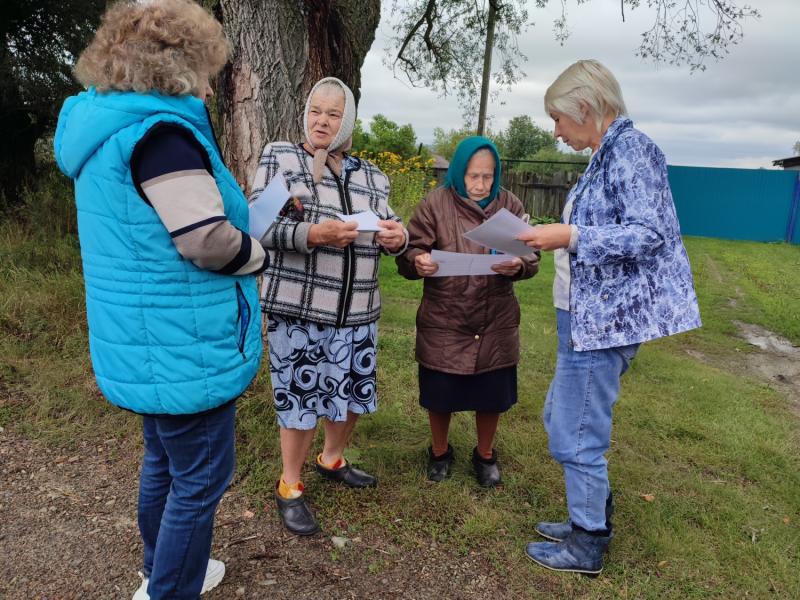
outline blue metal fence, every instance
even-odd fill
[[[770,242],[781,241],[800,244],[800,171],[789,171],[669,166],[669,178],[683,234],[728,239]]]

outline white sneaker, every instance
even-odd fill
[[[209,559],[206,572],[201,591],[202,594],[214,588],[220,583],[224,576],[225,572],[225,564],[221,561],[213,559]],[[138,574],[143,581],[131,600],[149,600],[149,596],[147,589],[149,579],[144,577],[143,573],[139,572]]]

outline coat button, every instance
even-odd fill
[[[609,296],[608,294],[604,294],[603,296],[602,294],[602,299],[604,300],[608,300]]]
[[[480,339],[480,335],[476,334],[474,337],[475,340],[479,340]]]

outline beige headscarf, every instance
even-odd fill
[[[352,134],[356,118],[356,108],[353,93],[345,83],[334,77],[327,77],[318,81],[314,86],[308,96],[304,112],[304,130],[306,138],[305,145],[314,155],[312,175],[314,183],[319,183],[322,178],[325,164],[338,176],[341,175],[344,153],[352,147]],[[327,148],[316,148],[311,141],[308,125],[308,116],[312,97],[319,87],[333,84],[337,86],[343,91],[345,99],[345,105],[339,130]]]

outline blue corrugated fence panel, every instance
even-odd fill
[[[800,172],[796,171],[797,175],[795,186],[793,204],[794,202],[794,210],[792,227],[793,231],[792,239],[790,241],[795,244],[800,244]],[[789,235],[791,235],[790,231]]]
[[[727,239],[771,242],[785,240],[798,174],[792,171],[669,166],[669,178],[683,234]],[[800,244],[799,222],[793,239]]]

